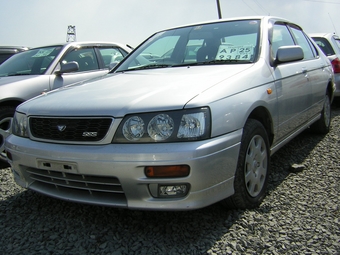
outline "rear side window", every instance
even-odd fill
[[[326,56],[330,56],[335,54],[334,50],[331,45],[329,41],[325,38],[321,37],[313,37],[313,39],[316,43]]]
[[[335,43],[339,50],[340,50],[340,39],[337,39],[333,38],[335,42]]]
[[[116,64],[120,62],[125,57],[126,53],[121,51],[117,48],[99,48],[99,52],[102,58],[105,68],[110,68],[110,64],[116,63]]]
[[[315,54],[314,54],[310,43],[303,32],[303,31],[294,27],[291,27],[292,33],[293,33],[298,45],[303,49],[304,55],[304,59],[306,60],[313,59],[315,58]]]

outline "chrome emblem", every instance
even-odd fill
[[[66,125],[58,125],[57,127],[60,132],[62,132],[66,129]]]
[[[97,137],[97,132],[83,132],[82,136],[85,137]]]

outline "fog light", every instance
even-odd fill
[[[185,196],[188,192],[188,188],[187,184],[180,184],[178,185],[159,185],[158,193],[159,197],[180,197]]]

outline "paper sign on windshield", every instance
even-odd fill
[[[250,45],[242,46],[236,46],[220,45],[218,53],[215,59],[218,60],[251,60],[253,56],[254,52],[254,46]]]
[[[55,48],[48,48],[44,49],[41,49],[34,55],[31,57],[44,57],[49,55],[54,49]]]

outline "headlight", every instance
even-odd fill
[[[206,139],[210,137],[210,109],[205,107],[206,108],[201,108],[186,110],[161,112],[129,115],[124,118],[120,124],[112,142],[114,143],[138,143],[142,142],[146,143],[155,142],[170,142],[200,140]]]
[[[124,137],[130,141],[136,141],[143,137],[144,133],[144,120],[137,116],[133,116],[129,118],[125,121],[125,122],[122,129],[123,135]]]
[[[151,120],[148,125],[147,131],[149,136],[154,140],[157,141],[163,141],[167,139],[172,135],[174,127],[174,122],[172,118],[168,115],[166,114],[159,114],[154,117]]]
[[[15,112],[12,125],[12,134],[23,137],[28,137],[28,119],[26,115],[18,112]]]

